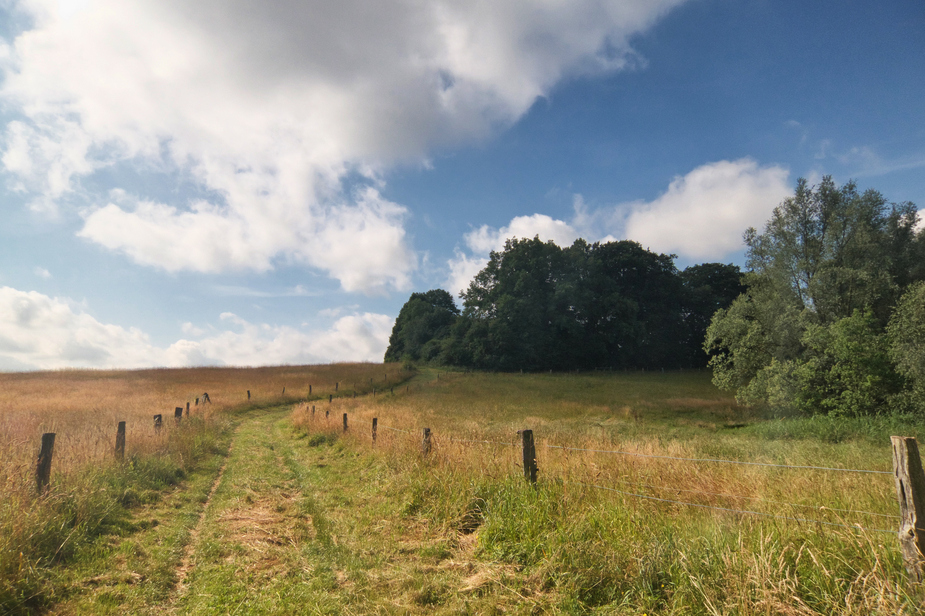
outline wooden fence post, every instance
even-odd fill
[[[532,430],[523,430],[521,433],[522,437],[523,451],[523,465],[525,478],[531,483],[536,483],[537,479],[537,470],[538,472],[536,457],[534,438]]]
[[[312,405],[311,408],[311,412],[312,418],[314,418],[315,412],[315,405]]]
[[[348,428],[348,417],[347,413],[343,413],[343,432],[347,432]]]
[[[55,437],[55,433],[43,433],[41,441],[41,450],[37,461],[36,476],[37,491],[42,494],[47,488],[50,481],[50,476]]]
[[[161,429],[162,425],[162,416],[161,414],[157,414],[153,416],[153,418],[155,431],[159,433]]]
[[[336,382],[335,385],[335,391],[337,392],[339,389],[339,382]]]
[[[190,404],[188,401],[186,404],[186,410],[185,414],[187,418],[188,416],[189,418]]]
[[[115,455],[118,460],[123,460],[125,452],[126,432],[126,422],[123,421],[118,422],[115,449]]]
[[[310,383],[309,388],[309,395],[313,394],[312,393],[312,386]]]
[[[422,453],[425,457],[428,456],[431,450],[431,428],[423,428],[422,439]]]
[[[377,423],[378,421],[376,417],[372,418],[372,441],[376,443],[377,437]]]
[[[281,395],[285,395],[285,389],[286,391],[285,385],[282,390],[282,391]]]
[[[333,400],[333,395],[329,395],[329,402],[330,404]]]
[[[910,579],[917,584],[925,581],[925,477],[916,439],[912,437],[891,436],[895,485],[899,502],[901,515],[899,536],[903,558]]]
[[[247,400],[249,401],[251,398],[251,391],[249,390],[247,390]]]
[[[181,407],[176,407],[175,410],[175,422],[179,425],[183,416],[183,408]]]

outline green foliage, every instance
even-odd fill
[[[442,288],[421,293],[413,293],[401,310],[398,316],[389,340],[389,346],[385,355],[385,362],[402,361],[431,361],[440,353],[442,340],[446,338],[459,313],[451,295]]]
[[[799,385],[796,398],[797,407],[808,412],[819,410],[838,415],[868,415],[888,412],[889,398],[900,391],[903,383],[888,357],[885,338],[871,312],[856,310],[853,315],[836,321],[827,327],[816,323],[807,326],[803,339],[806,350],[804,358],[795,369],[795,377]]]
[[[707,323],[715,310],[726,306],[743,290],[739,269],[734,265],[702,264],[678,273],[672,256],[650,252],[634,242],[626,241],[589,244],[580,239],[566,249],[537,238],[508,240],[503,251],[492,252],[489,261],[462,295],[464,310],[458,318],[449,295],[442,291],[413,294],[398,316],[385,361],[403,359],[504,371],[533,371],[605,368],[670,368],[703,366],[707,358],[700,347]]]
[[[924,274],[921,259],[925,245],[925,232],[916,234],[917,212],[911,203],[889,205],[877,191],[859,192],[852,181],[838,189],[828,176],[815,188],[801,178],[794,195],[776,207],[762,234],[751,228],[744,234],[748,250],[747,292],[739,296],[728,309],[718,311],[707,329],[704,347],[710,355],[716,385],[735,392],[740,402],[802,411],[854,415],[886,412],[905,384],[895,368],[884,329],[902,290]]]
[[[909,380],[911,386],[904,402],[914,411],[925,415],[925,282],[919,282],[910,286],[900,300],[887,328],[890,358],[895,362],[897,371]]]

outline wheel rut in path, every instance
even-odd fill
[[[225,461],[218,473],[200,512],[198,521],[191,531],[184,549],[184,553],[177,570],[177,580],[175,588],[175,594],[177,598],[182,597],[187,592],[187,578],[192,566],[192,557],[204,524],[206,515],[215,493],[222,481],[234,448],[240,429],[243,424],[243,420],[236,428],[227,452]]]

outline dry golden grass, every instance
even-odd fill
[[[206,418],[230,410],[247,406],[290,402],[307,396],[311,384],[313,397],[335,394],[335,384],[339,382],[338,393],[342,394],[358,389],[362,391],[401,378],[399,367],[378,364],[358,363],[332,365],[247,368],[206,368],[109,371],[74,370],[22,373],[0,373],[0,496],[31,482],[42,433],[56,432],[52,473],[56,475],[113,459],[117,422],[126,421],[126,456],[141,455],[158,451],[173,423],[174,408],[190,405],[190,415]],[[158,436],[153,427],[154,414],[162,414],[164,429]],[[203,402],[206,392],[212,403]],[[247,389],[252,393],[248,402]]]

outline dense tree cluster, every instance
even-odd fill
[[[738,400],[747,404],[761,403],[813,413],[870,414],[894,410],[925,410],[925,290],[920,282],[925,276],[925,231],[916,233],[917,211],[912,203],[890,204],[875,190],[859,193],[853,182],[838,188],[828,176],[815,188],[800,180],[794,195],[776,207],[762,234],[751,228],[745,234],[748,258],[745,282],[749,290],[713,317],[706,339],[716,385],[736,392]]]
[[[671,255],[653,253],[630,241],[590,244],[580,239],[567,249],[537,238],[509,240],[502,251],[492,252],[488,263],[462,295],[463,309],[460,314],[449,294],[441,290],[413,294],[400,312],[391,335],[386,361],[408,360],[499,370],[565,370],[603,368],[670,368],[703,366],[708,359],[701,346],[712,314],[730,304],[743,290],[738,266],[706,263],[678,272]]]

